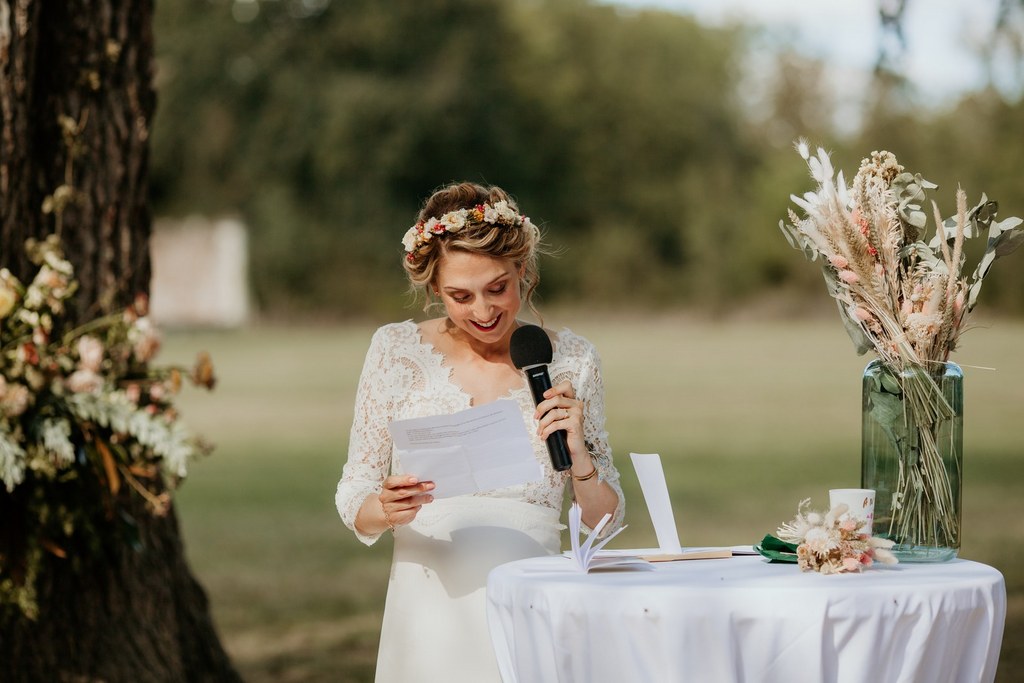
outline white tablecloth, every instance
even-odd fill
[[[532,558],[500,566],[490,573],[487,588],[489,628],[505,683],[706,681],[713,682],[890,682],[993,681],[995,674],[1006,613],[1005,583],[999,571],[964,559],[941,564],[904,564],[852,574],[826,576],[802,572],[793,564],[770,564],[758,556],[660,563],[651,571],[604,571],[582,574],[566,556]]]

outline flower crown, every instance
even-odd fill
[[[465,208],[446,213],[439,218],[430,218],[426,221],[420,220],[405,233],[402,241],[409,261],[413,261],[419,248],[427,243],[436,235],[460,233],[469,223],[483,223],[511,228],[517,228],[530,225],[530,219],[514,211],[504,199],[492,204],[479,204],[471,208]]]

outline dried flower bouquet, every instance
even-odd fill
[[[900,453],[900,475],[892,499],[893,515],[888,529],[877,530],[902,543],[904,538],[923,545],[940,543],[939,536],[959,544],[959,517],[954,512],[953,490],[939,452],[940,431],[954,414],[937,381],[964,328],[965,319],[976,304],[984,278],[995,260],[1014,251],[1024,240],[1020,217],[996,221],[997,203],[984,197],[970,209],[963,189],[956,190],[956,215],[943,220],[934,201],[930,209],[935,223],[934,236],[927,242],[928,216],[925,191],[938,187],[903,168],[892,153],[880,150],[862,161],[850,187],[841,172],[835,174],[828,153],[819,147],[814,155],[803,140],[796,147],[807,163],[817,189],[792,199],[805,215],[789,210],[789,222],[779,221],[788,242],[812,261],[820,259],[829,294],[836,300],[843,323],[860,354],[873,349],[886,369],[871,395],[871,414],[893,439]],[[988,244],[969,279],[963,275],[966,258],[965,240],[987,234]],[[908,424],[913,437],[904,438]]]

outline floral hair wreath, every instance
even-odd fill
[[[484,223],[511,228],[518,228],[530,225],[530,219],[514,211],[504,199],[492,204],[479,204],[471,208],[466,208],[446,213],[439,218],[431,218],[425,221],[419,221],[406,232],[402,240],[408,261],[414,261],[418,250],[435,236],[439,235],[460,233],[469,223]]]

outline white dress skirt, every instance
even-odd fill
[[[474,496],[462,496],[424,504],[413,523],[395,530],[394,555],[380,641],[376,673],[378,683],[411,683],[417,681],[439,683],[501,681],[486,624],[486,582],[489,571],[500,564],[525,558],[559,553],[561,527],[558,510],[517,500]]]

